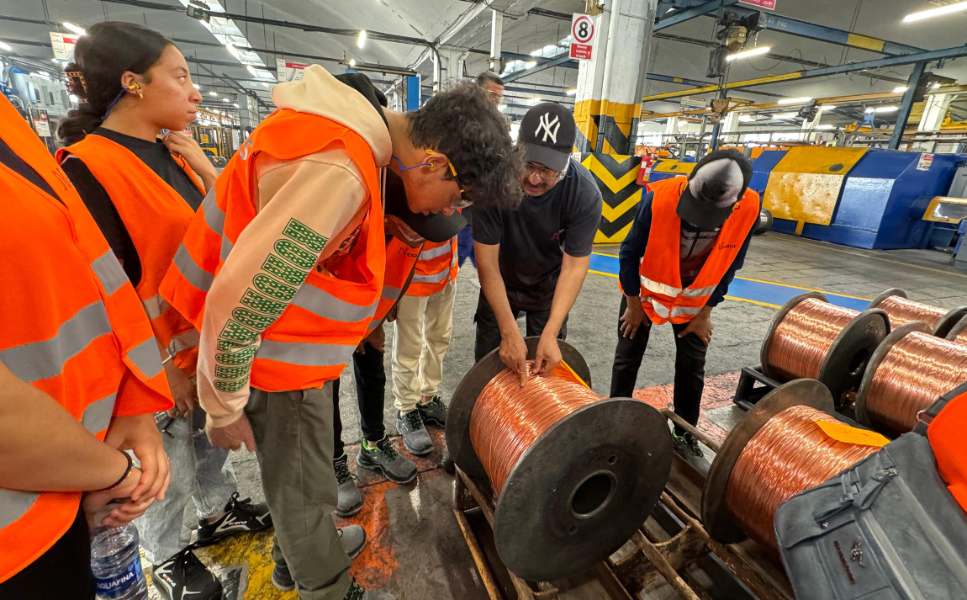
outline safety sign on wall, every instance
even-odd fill
[[[41,113],[33,117],[34,126],[38,136],[43,137],[51,137],[51,131],[49,125],[48,117],[46,113]]]
[[[741,3],[747,4],[754,5],[758,7],[768,9],[773,11],[776,7],[777,0],[740,0]]]
[[[277,58],[276,63],[277,77],[279,82],[300,81],[303,79],[303,71],[308,65],[304,63],[300,63],[288,62],[281,58]]]
[[[574,13],[572,20],[571,36],[572,38],[569,55],[571,59],[588,60],[592,60],[593,43],[595,32],[595,27],[593,18],[587,14]]]
[[[56,32],[50,32],[50,36],[53,53],[53,58],[58,60],[71,61],[73,60],[74,49],[80,35],[65,34]]]

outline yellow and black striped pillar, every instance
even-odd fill
[[[590,171],[602,194],[603,199],[602,216],[594,241],[598,244],[617,244],[624,240],[630,230],[639,201],[640,203],[643,188],[637,184],[637,177],[642,159],[637,156],[595,153],[582,155],[582,165]]]
[[[577,132],[574,151],[584,153],[597,152],[597,145],[601,107],[601,100],[587,99],[575,103],[574,114]]]
[[[632,132],[636,132],[641,110],[641,102],[635,102],[628,104],[613,102],[606,99],[601,102],[600,118],[598,124],[598,135],[595,151],[620,155],[630,155],[635,153],[635,139]]]

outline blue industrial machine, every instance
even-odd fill
[[[773,230],[866,249],[945,248],[952,246],[960,219],[931,216],[930,211],[940,197],[965,195],[957,184],[952,187],[959,168],[967,164],[967,154],[930,154],[851,148],[803,147],[787,151],[765,151],[753,164],[754,175],[750,187],[764,196],[764,206],[772,211],[775,218]],[[960,173],[967,174],[966,167]]]

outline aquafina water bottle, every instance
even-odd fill
[[[98,600],[147,600],[148,596],[144,575],[142,571],[139,553],[139,534],[133,522],[125,526],[116,528],[100,527],[92,532],[91,553],[91,565],[96,584],[96,596]]]

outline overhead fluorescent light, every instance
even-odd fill
[[[872,114],[876,112],[876,109],[872,107],[868,107],[864,112],[867,114]]]
[[[941,87],[941,84],[935,82],[931,87],[932,91]]]
[[[839,108],[838,105],[823,105],[819,108],[822,110],[833,110]]]
[[[251,65],[246,65],[247,70],[253,75],[253,76],[258,77],[259,75],[256,69]]]
[[[86,30],[70,22],[63,22],[62,25],[69,30],[77,35],[82,36],[86,34]]]
[[[777,103],[781,105],[798,104],[803,104],[811,100],[811,97],[800,97],[798,98],[786,98],[778,100]]]
[[[906,86],[898,86],[900,87],[896,87],[893,91],[893,93],[903,93],[907,92],[909,88]]]
[[[194,88],[200,90],[200,88],[199,84],[194,83],[192,84]]]
[[[831,130],[835,129],[835,125],[819,125],[815,127],[818,130]]]
[[[759,47],[729,55],[726,58],[727,62],[731,62],[738,59],[747,58],[765,54],[771,51],[771,47]]]
[[[79,97],[73,94],[70,94],[69,96],[69,100],[73,103],[75,103],[79,102]]]
[[[351,67],[355,67],[356,63],[355,59],[351,59],[349,62],[349,64]]]
[[[261,81],[261,85],[267,89],[270,87],[268,83],[263,81],[262,83]]]
[[[0,50],[5,50],[3,51],[11,52],[13,49],[10,45],[3,42],[0,42]]]
[[[577,89],[575,88],[573,88],[566,91],[566,94],[570,96],[572,95],[576,95],[577,91]]]
[[[792,119],[798,117],[797,113],[780,113],[778,114],[774,114],[772,117],[775,119]]]
[[[498,111],[503,112],[505,112],[507,108],[508,108],[506,104],[502,104],[498,105]]]
[[[215,97],[217,96],[217,92],[213,91],[209,91],[208,93],[210,97],[211,96]]]
[[[967,2],[959,2],[957,3],[909,14],[902,21],[906,23],[919,21],[935,17],[967,10]]]
[[[537,61],[528,61],[524,63],[525,68],[529,69],[534,67],[537,65]]]
[[[358,35],[357,40],[357,47],[361,49],[364,48],[367,38],[367,34],[366,30],[361,30]]]
[[[752,122],[756,120],[754,117],[747,115],[740,115],[737,119],[741,122]]]
[[[235,108],[239,108],[239,104],[237,103],[233,103],[233,105]]]
[[[222,101],[226,103],[229,103],[230,101],[227,97],[226,98],[222,98]]]
[[[536,106],[536,105],[541,103],[542,101],[543,100],[539,97],[534,97],[536,98],[531,98],[526,101],[526,105],[527,104],[531,106]]]
[[[900,109],[896,106],[880,106],[875,109],[875,113],[879,114],[886,113],[890,113],[898,111]]]

